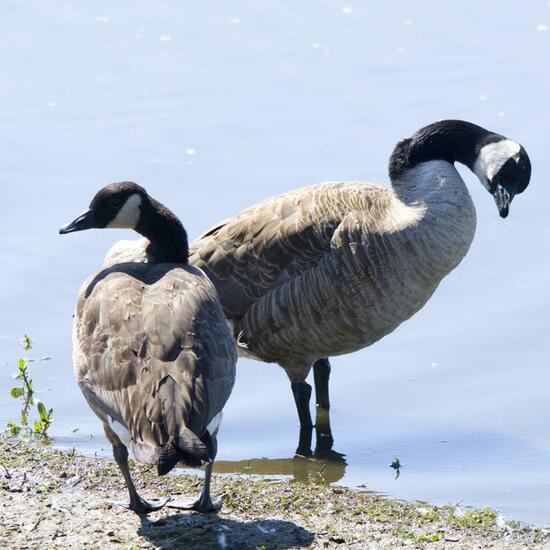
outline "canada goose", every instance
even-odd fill
[[[216,437],[223,409],[234,384],[237,355],[230,330],[213,285],[201,270],[188,264],[187,234],[176,216],[135,183],[125,182],[107,185],[96,194],[86,212],[59,230],[63,234],[94,228],[132,228],[146,237],[146,263],[129,262],[111,264],[85,281],[78,298],[73,331],[73,359],[76,379],[89,405],[102,422],[116,461],[124,477],[130,496],[129,509],[141,514],[160,509],[171,499],[149,503],[137,493],[128,468],[128,448],[138,462],[156,464],[159,476],[166,474],[178,463],[194,467],[206,464],[204,484],[199,499],[190,505],[169,503],[170,507],[191,508],[203,512],[216,511],[222,506],[220,501],[212,502],[210,495],[210,481],[213,461],[216,454]]]
[[[240,354],[282,366],[290,379],[302,429],[297,454],[310,454],[312,422],[309,407],[311,388],[305,380],[313,364],[317,411],[317,450],[330,449],[333,441],[330,428],[328,383],[330,372],[329,356],[349,353],[370,345],[389,333],[424,306],[440,282],[465,257],[474,236],[476,224],[475,209],[465,184],[453,164],[458,161],[471,169],[495,199],[501,217],[507,217],[511,200],[528,186],[531,169],[529,158],[523,147],[515,142],[471,123],[457,120],[445,120],[428,125],[396,145],[389,162],[390,189],[363,182],[328,182],[302,188],[263,201],[215,225],[190,245],[190,263],[204,270],[215,284],[225,312],[232,325]]]

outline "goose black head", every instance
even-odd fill
[[[500,215],[503,219],[508,216],[510,205],[515,195],[522,193],[529,184],[531,172],[531,164],[528,156],[524,148],[516,142],[493,134],[489,140],[480,147],[474,165],[473,170],[486,188],[494,197]]]
[[[122,182],[107,185],[97,193],[90,204],[89,209],[59,230],[59,234],[64,234],[94,228],[126,228],[135,229],[139,224],[143,207],[149,199],[147,192],[140,186],[132,182]]]
[[[530,179],[531,167],[529,158],[524,148],[518,143],[470,122],[459,120],[442,120],[419,129],[411,138],[400,141],[395,148],[390,158],[389,171],[392,184],[399,188],[402,176],[417,165],[435,160],[443,160],[451,163],[460,162],[472,170],[495,199],[501,217],[507,217],[512,199],[527,188]]]

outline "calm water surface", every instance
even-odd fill
[[[89,232],[60,238],[56,229],[82,211],[100,185],[113,181],[135,179],[180,216],[192,238],[216,221],[270,195],[318,181],[336,179],[387,182],[386,161],[396,141],[438,118],[466,118],[521,141],[532,157],[532,186],[513,203],[509,219],[499,219],[493,200],[469,172],[463,171],[478,210],[478,231],[469,256],[443,283],[424,310],[374,347],[333,360],[332,393],[335,446],[348,463],[324,469],[319,463],[292,460],[297,434],[297,417],[287,378],[277,366],[240,360],[237,385],[228,405],[220,439],[220,470],[325,480],[405,498],[495,507],[507,516],[550,525],[550,344],[549,335],[550,225],[548,221],[548,99],[550,95],[550,5],[547,1],[425,2],[255,2],[249,1],[189,3],[111,2],[78,3],[5,1],[0,34],[1,199],[0,234],[0,425],[17,416],[18,404],[7,395],[20,351],[17,340],[26,331],[35,339],[32,357],[51,356],[51,360],[31,367],[40,398],[55,409],[55,443],[109,455],[100,425],[85,404],[73,380],[71,362],[71,317],[79,285],[97,267],[111,244],[132,234],[122,231]],[[387,465],[397,456],[403,466],[399,480]]]

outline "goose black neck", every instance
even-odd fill
[[[444,120],[429,125],[417,131],[413,136],[398,143],[390,157],[389,168],[390,177],[392,181],[399,179],[404,173],[419,164],[435,160],[442,160],[451,163],[460,162],[472,170],[479,151],[486,144],[503,139],[503,137],[488,131],[480,126],[461,120]]]
[[[148,239],[149,243],[147,250],[148,255],[154,263],[178,263],[187,264],[189,252],[187,234],[178,218],[167,208],[157,201],[149,197],[141,206],[142,210],[139,222],[135,230]]]

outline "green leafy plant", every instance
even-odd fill
[[[20,342],[24,350],[27,351],[31,349],[32,349],[32,342],[30,337],[26,334],[24,334]]]
[[[20,358],[18,361],[18,371],[14,377],[20,384],[15,386],[10,389],[10,393],[11,397],[22,401],[20,420],[20,424],[10,420],[7,424],[8,433],[14,437],[22,436],[29,439],[44,440],[49,439],[48,430],[53,421],[53,409],[48,410],[42,402],[34,398],[33,382],[30,376],[28,359]],[[26,333],[21,340],[21,344],[24,350],[28,351],[32,349],[32,340]],[[38,418],[31,422],[30,417],[32,406],[36,404]]]
[[[47,431],[53,421],[53,409],[47,410],[43,403],[37,400],[36,404],[39,415],[39,419],[35,420],[33,426],[34,426],[33,431],[34,435],[41,437],[48,437]]]

